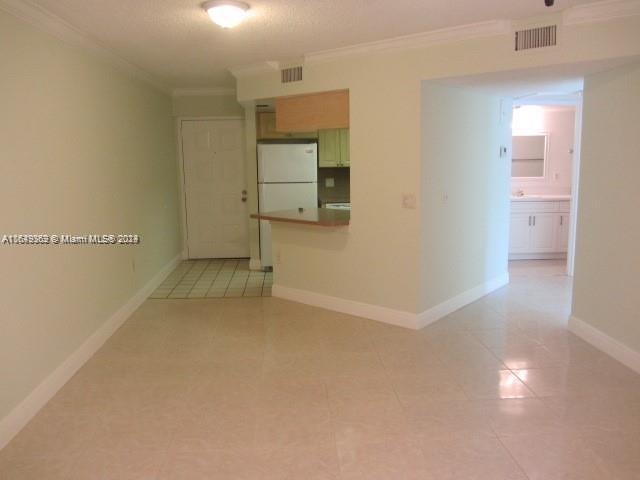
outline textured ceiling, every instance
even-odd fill
[[[258,62],[298,57],[307,53],[453,26],[495,19],[518,19],[593,1],[589,0],[556,0],[556,6],[551,9],[545,8],[543,0],[250,0],[251,15],[244,23],[232,30],[223,30],[211,22],[196,0],[29,0],[66,21],[121,57],[141,68],[171,88],[228,87],[235,83],[227,68]]]

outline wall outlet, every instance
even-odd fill
[[[331,188],[335,186],[335,182],[334,178],[326,178],[325,181],[325,187],[330,188]]]
[[[415,209],[417,204],[416,200],[416,196],[413,194],[408,193],[404,193],[403,195],[402,193],[402,208],[409,209]]]

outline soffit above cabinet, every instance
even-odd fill
[[[349,128],[349,91],[345,90],[277,98],[275,103],[276,115],[276,129],[280,132],[303,132],[323,129],[344,128]]]

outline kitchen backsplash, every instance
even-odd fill
[[[331,203],[346,202],[350,202],[350,168],[318,168],[318,195],[322,204],[329,202]],[[333,178],[333,187],[327,186]]]

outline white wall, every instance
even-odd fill
[[[640,368],[640,224],[640,191],[637,187],[640,168],[640,63],[635,65],[589,76],[585,79],[579,202],[572,315],[614,340],[636,351],[637,368]]]
[[[177,95],[172,98],[173,108],[173,115],[177,117],[196,117],[219,116],[243,116],[244,112],[242,107],[237,101],[234,94],[228,95]]]
[[[0,106],[0,233],[134,233],[143,236],[140,246],[0,246],[0,306],[0,421],[6,416],[124,304],[181,251],[178,224],[176,162],[171,99],[97,59],[79,48],[72,47],[0,11]]]
[[[561,45],[544,51],[515,53],[511,33],[415,48],[365,51],[358,55],[327,58],[306,64],[303,82],[283,85],[277,70],[242,76],[237,81],[238,97],[241,102],[287,95],[349,88],[350,94],[352,224],[348,231],[321,232],[311,229],[283,229],[278,240],[283,246],[283,265],[276,266],[275,281],[291,282],[291,286],[354,301],[417,313],[422,305],[422,248],[429,248],[422,239],[422,226],[421,113],[421,81],[460,76],[592,61],[640,54],[640,16],[563,27]],[[417,209],[402,208],[402,194],[415,194]],[[539,21],[562,21],[556,15]],[[287,260],[290,250],[292,261]]]
[[[508,278],[507,255],[508,248],[510,159],[508,155],[500,156],[500,146],[510,147],[511,102],[465,89],[442,86],[431,82],[424,82],[422,88],[422,274],[420,311],[428,310],[477,287]]]
[[[534,110],[534,116],[539,116],[539,121],[527,128],[515,130],[514,134],[527,134],[548,133],[548,151],[547,168],[544,179],[528,180],[513,178],[511,182],[511,191],[516,192],[521,189],[527,194],[560,195],[571,195],[572,168],[573,154],[569,151],[574,148],[575,130],[575,106],[533,106],[526,105],[520,108]],[[517,115],[518,108],[514,112],[514,120]],[[514,130],[518,126],[514,122]]]

